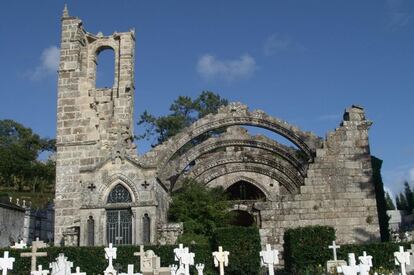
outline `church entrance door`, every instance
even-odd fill
[[[107,210],[107,240],[108,244],[112,243],[115,245],[123,245],[132,244],[132,214],[130,209],[118,209],[114,210]]]

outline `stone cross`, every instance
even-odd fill
[[[196,267],[198,274],[199,275],[203,275],[203,271],[205,266],[203,265],[205,264],[197,264]]]
[[[337,272],[346,275],[357,275],[358,271],[359,273],[359,268],[356,264],[355,255],[354,253],[349,253],[348,256],[348,265],[342,265],[338,267],[337,268]]]
[[[97,187],[92,183],[86,188],[90,189],[90,191],[92,191]]]
[[[10,246],[10,248],[15,249],[23,249],[27,248],[27,244],[22,240],[18,241],[20,242],[14,244],[14,246]]]
[[[212,253],[212,254],[214,258],[214,263],[215,267],[219,267],[220,273],[220,275],[224,275],[224,266],[228,267],[228,257],[230,253],[227,251],[223,251],[223,247],[219,246],[219,250],[215,252]]]
[[[43,257],[47,256],[47,252],[37,252],[37,249],[46,247],[46,245],[43,241],[39,241],[38,237],[35,242],[34,240],[32,243],[32,248],[31,252],[27,252],[23,253],[20,254],[21,257],[31,257],[31,271],[36,271],[37,261],[37,257]]]
[[[13,268],[13,264],[15,260],[13,257],[9,258],[9,252],[7,251],[5,251],[3,257],[4,258],[0,258],[0,270],[2,270],[2,275],[7,275],[8,270],[12,270]]]
[[[80,272],[80,267],[78,267],[80,266],[76,267],[76,272],[75,273],[71,273],[71,275],[86,275],[86,272]]]
[[[148,181],[144,181],[145,182],[142,184],[141,184],[146,190],[149,185],[147,182]]]
[[[114,248],[111,242],[108,247],[104,249],[105,251],[105,259],[109,260],[108,261],[108,267],[104,270],[105,275],[110,274],[116,274],[116,271],[113,266],[113,259],[116,259],[117,253],[117,249],[115,246]]]
[[[398,252],[394,252],[395,264],[395,265],[400,266],[401,274],[402,275],[407,275],[406,270],[406,265],[410,265],[410,254],[409,252],[405,252],[403,246],[399,246],[399,250]]]
[[[126,273],[121,273],[118,275],[141,275],[141,273],[134,273],[134,265],[130,264],[128,266],[128,272]]]
[[[364,265],[366,265],[370,267],[373,267],[372,260],[372,256],[368,255],[367,255],[366,251],[363,251],[363,256],[359,256],[358,258],[360,262]]]
[[[337,249],[341,248],[340,247],[338,244],[337,246],[334,240],[332,243],[332,245],[328,246],[328,248],[333,250],[333,253],[334,261],[337,261]]]
[[[52,269],[51,274],[52,275],[71,275],[71,268],[73,267],[73,263],[72,262],[67,260],[67,256],[66,258],[63,253],[60,253],[58,257],[57,259],[56,257],[56,262],[50,263],[48,267]]]
[[[270,275],[274,275],[274,265],[277,265],[279,262],[278,254],[279,254],[278,250],[272,250],[270,244],[266,244],[266,250],[260,252],[260,254],[262,266],[266,266],[268,268],[269,274]]]
[[[49,274],[49,270],[43,270],[42,265],[40,265],[39,264],[38,269],[37,271],[31,271],[30,275],[31,274],[32,275],[45,275]]]

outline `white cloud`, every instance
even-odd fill
[[[408,177],[410,182],[414,182],[414,167],[413,167],[409,170],[408,175]]]
[[[407,12],[406,11],[403,7],[404,3],[404,0],[386,0],[386,4],[388,16],[388,23],[387,28],[393,31],[397,30],[398,29],[407,25],[412,17],[412,15]]]
[[[414,165],[412,164],[406,164],[408,165],[403,165],[399,167],[396,167],[390,170],[384,170],[381,172],[382,174],[384,185],[394,194],[398,194],[403,190],[404,186],[404,181],[408,181],[412,187],[414,183]]]
[[[210,80],[217,79],[221,80],[232,81],[238,79],[245,79],[250,77],[254,72],[257,68],[256,62],[253,57],[248,54],[243,55],[236,59],[228,60],[219,60],[214,56],[209,54],[205,54],[199,58],[196,68],[199,75],[206,80]]]
[[[271,34],[266,40],[264,44],[264,52],[266,56],[269,56],[288,49],[288,48],[292,47],[292,40],[289,36],[277,34]]]
[[[59,64],[60,54],[59,48],[55,46],[51,46],[45,49],[44,49],[40,57],[40,63],[36,68],[31,71],[28,72],[28,75],[31,80],[36,81],[42,80],[42,79],[46,77],[54,74],[57,72]]]

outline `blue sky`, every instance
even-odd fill
[[[214,1],[72,1],[67,1],[70,15],[81,17],[88,32],[110,34],[115,31],[125,31],[136,28],[136,96],[135,117],[145,109],[157,115],[165,114],[171,102],[179,95],[197,96],[202,90],[211,90],[232,101],[241,101],[253,109],[258,108],[322,136],[337,127],[345,108],[355,103],[366,107],[367,117],[374,122],[370,132],[371,153],[384,160],[383,175],[386,186],[394,193],[400,189],[405,178],[414,184],[414,66],[414,1],[402,0],[330,1],[246,1],[242,0]],[[6,0],[0,2],[0,119],[10,118],[29,126],[42,135],[51,137],[55,136],[56,108],[56,68],[60,35],[60,19],[64,2],[53,0],[34,1]],[[148,149],[148,142],[138,142],[140,154]],[[100,77],[104,80],[109,73],[102,71]]]

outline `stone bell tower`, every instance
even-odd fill
[[[78,18],[70,16],[66,5],[61,20],[62,27],[61,31],[60,64],[58,74],[57,131],[56,193],[55,198],[55,244],[61,244],[76,245],[79,241],[79,211],[81,203],[82,181],[80,174],[82,168],[95,165],[111,154],[126,155],[136,155],[133,141],[134,56],[135,36],[134,31],[120,33],[116,32],[106,37],[101,32],[95,35],[88,32],[83,28],[82,21]],[[115,60],[113,87],[96,87],[97,58],[100,53],[107,50],[113,51]]]

